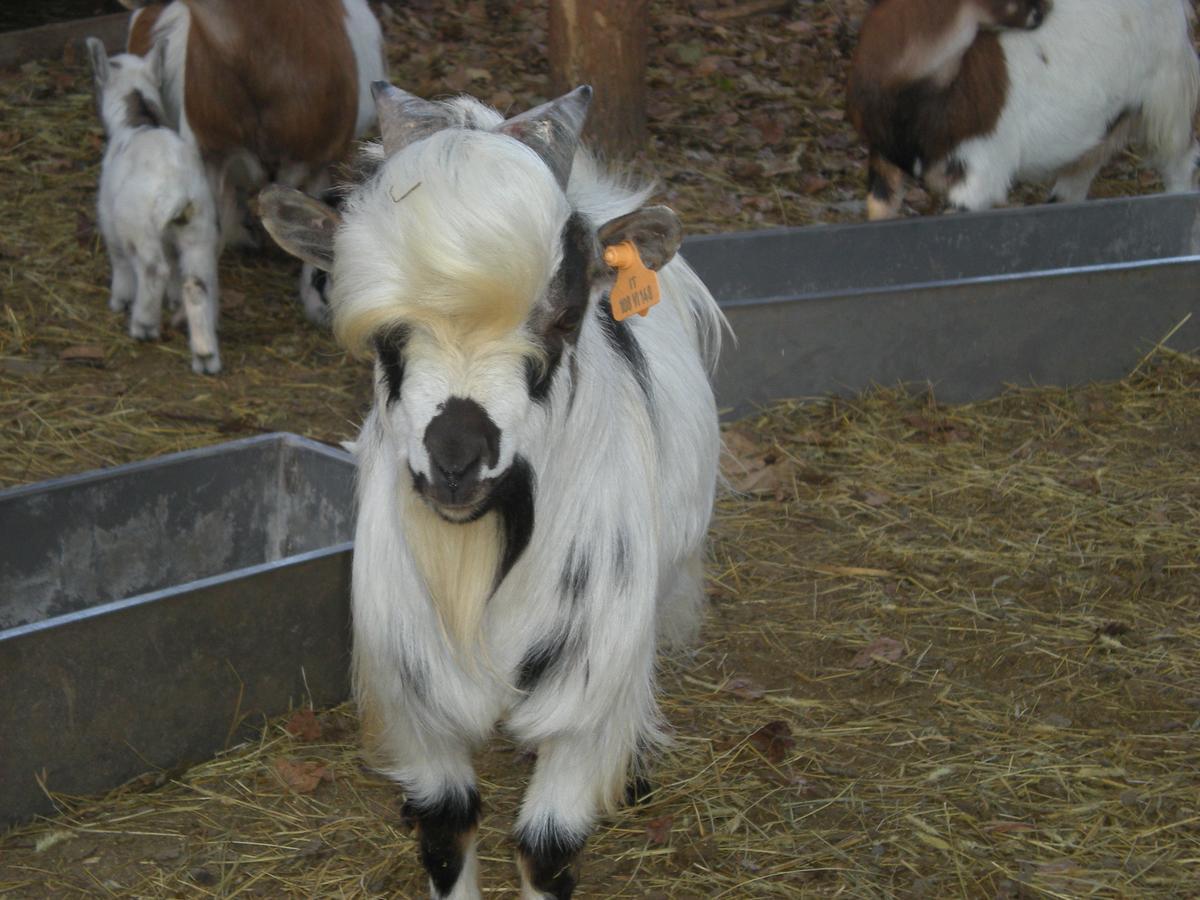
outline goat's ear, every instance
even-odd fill
[[[676,213],[668,207],[659,205],[642,208],[609,221],[598,229],[598,238],[605,247],[628,241],[634,243],[644,264],[652,270],[658,270],[673,258],[682,243],[682,228]]]
[[[153,44],[147,58],[149,65],[149,74],[152,82],[161,94],[163,87],[163,74],[165,67],[166,40],[159,40]]]
[[[107,80],[109,73],[108,57],[103,43],[95,37],[88,37],[85,42],[90,57],[94,81],[101,88]]]
[[[259,214],[267,231],[283,250],[323,271],[332,270],[334,237],[342,218],[333,208],[297,190],[276,184],[270,184],[258,194]]]

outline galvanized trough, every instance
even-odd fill
[[[247,724],[301,703],[331,704],[344,699],[348,689],[348,599],[353,507],[353,461],[348,454],[293,435],[277,433],[0,492],[0,737],[0,827],[53,809],[39,785],[70,794],[103,791],[147,770],[168,769],[210,757]]]
[[[271,435],[0,492],[0,805],[0,827],[52,809],[37,780],[62,793],[98,792],[151,769],[169,769],[211,756],[237,734],[239,724],[302,702],[335,703],[347,695],[349,558],[351,549],[353,460],[345,453],[291,435]],[[993,395],[1009,382],[1071,384],[1124,375],[1150,347],[1192,312],[1171,343],[1180,348],[1200,347],[1200,194],[854,225],[826,226],[690,239],[684,252],[721,300],[739,340],[722,358],[717,388],[722,405],[738,413],[773,398],[856,392],[873,384],[929,381],[946,401]]]
[[[1193,315],[1167,345],[1184,350],[1200,347],[1200,192],[945,216],[698,237],[685,242],[684,253],[720,300],[739,342],[723,357],[717,384],[720,404],[738,414],[770,399],[856,393],[873,385],[931,383],[939,399],[958,402],[995,395],[1008,383],[1069,385],[1124,376],[1143,355],[1189,314]]]

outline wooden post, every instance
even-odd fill
[[[550,0],[548,42],[552,95],[558,96],[583,83],[591,84],[595,91],[584,136],[590,145],[609,158],[630,158],[646,145],[646,79],[649,0]]]

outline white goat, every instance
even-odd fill
[[[630,774],[662,738],[655,688],[655,647],[694,638],[702,605],[702,562],[716,479],[720,432],[707,370],[716,358],[723,319],[709,292],[676,252],[681,238],[678,220],[665,207],[642,207],[649,190],[629,190],[599,172],[577,143],[592,91],[585,87],[510,120],[469,98],[431,104],[382,83],[376,93],[384,142],[378,171],[347,198],[343,215],[296,192],[273,186],[259,198],[267,228],[285,248],[321,268],[333,268],[334,331],[349,348],[372,348],[376,356],[376,401],[358,439],[359,505],[353,575],[355,689],[374,765],[405,787],[433,897],[479,898],[474,840],[480,801],[470,757],[503,718],[515,739],[537,749],[537,764],[515,829],[523,897],[570,897],[576,879],[574,863],[598,815],[618,802]],[[646,316],[616,321],[609,304],[615,273],[602,262],[603,247],[631,240],[662,281],[662,302]]]
[[[202,164],[195,149],[164,124],[159,88],[162,53],[155,52],[146,58],[124,53],[109,60],[102,43],[93,37],[88,40],[100,114],[107,136],[98,194],[98,219],[112,267],[110,307],[116,312],[131,308],[129,332],[137,340],[151,340],[159,338],[164,294],[187,322],[193,369],[197,374],[216,374],[221,368],[216,332],[218,310],[217,225],[215,209]]]
[[[850,75],[847,106],[849,117],[869,146],[868,212],[871,219],[896,215],[902,201],[904,172],[921,178],[958,208],[976,210],[1004,202],[1013,181],[1055,178],[1052,199],[1071,202],[1085,199],[1092,180],[1106,161],[1131,140],[1145,147],[1169,192],[1190,190],[1199,154],[1192,127],[1200,90],[1200,70],[1189,32],[1194,16],[1188,0],[1056,0],[1044,4],[1036,0],[881,0],[865,18]],[[1005,24],[1035,26],[1030,30],[980,30]],[[1015,12],[1015,20],[1007,23],[998,12]]]

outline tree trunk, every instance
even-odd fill
[[[591,84],[595,92],[584,134],[586,142],[609,158],[629,158],[645,147],[646,135],[645,117],[648,16],[648,0],[550,0],[548,39],[552,95],[558,96],[581,84]]]

